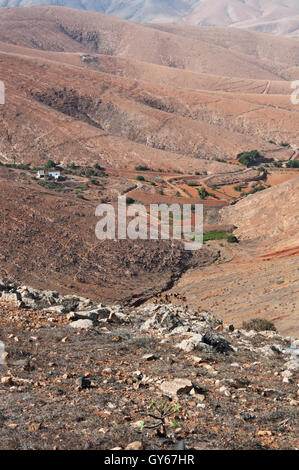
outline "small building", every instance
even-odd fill
[[[60,180],[61,176],[61,175],[60,171],[52,171],[48,172],[48,175],[47,175],[49,179],[51,179]]]
[[[45,171],[43,170],[38,170],[37,174],[37,178],[40,179],[44,179],[45,177]]]

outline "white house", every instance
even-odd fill
[[[52,171],[48,172],[48,177],[51,179],[59,180],[61,176],[61,175],[60,171]]]
[[[39,170],[37,173],[37,178],[41,179],[44,178],[45,178],[45,171],[43,170]]]

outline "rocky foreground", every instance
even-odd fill
[[[106,306],[81,297],[60,295],[52,291],[41,291],[0,281],[0,339],[5,345],[4,364],[0,365],[0,449],[172,449],[183,445],[188,449],[298,449],[298,391],[299,341],[290,337],[284,338],[275,331],[257,331],[248,329],[235,329],[233,325],[225,325],[211,314],[173,305],[149,304],[133,309],[117,306]]]

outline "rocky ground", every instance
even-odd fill
[[[149,304],[133,309],[120,306],[105,306],[81,297],[60,295],[51,291],[39,291],[2,282],[0,302],[0,340],[5,344],[5,364],[0,365],[0,405],[1,449],[173,449],[182,440],[187,449],[298,449],[298,386],[297,381],[299,341],[289,337],[285,339],[275,331],[255,331],[235,328],[231,325],[225,325],[211,314],[172,304]]]

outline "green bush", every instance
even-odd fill
[[[138,175],[136,178],[137,181],[145,181],[145,179],[142,175]]]
[[[248,322],[243,322],[242,328],[248,331],[253,330],[257,332],[264,331],[277,331],[277,330],[274,324],[268,320],[256,318]]]
[[[202,188],[198,190],[198,193],[201,199],[207,199],[205,198],[209,196],[209,195],[208,191],[203,187]]]
[[[56,164],[53,160],[48,160],[44,167],[46,170],[51,169],[57,168],[56,167],[57,165]]]
[[[244,152],[238,155],[238,160],[239,162],[247,167],[253,166],[259,163],[260,162],[262,157],[258,151],[259,150],[252,150],[254,151]]]
[[[151,169],[145,165],[139,165],[135,167],[135,170],[138,171],[148,171]]]
[[[292,160],[288,162],[287,163],[287,168],[299,168],[299,160]]]
[[[229,234],[227,237],[228,244],[229,243],[239,243],[239,241],[236,236],[232,235],[234,234]]]

